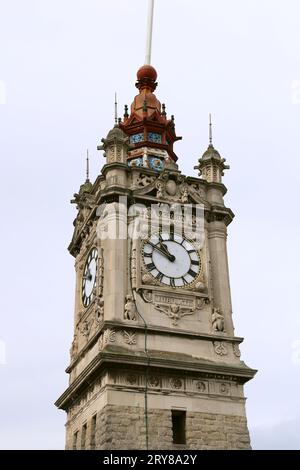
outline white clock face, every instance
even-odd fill
[[[89,306],[92,300],[93,295],[93,291],[95,286],[97,275],[97,267],[98,253],[96,247],[90,251],[88,256],[84,270],[82,281],[82,301],[84,306],[87,307]]]
[[[163,284],[174,288],[179,287],[183,287],[193,282],[200,272],[201,266],[201,262],[197,252],[193,244],[180,236],[176,234],[153,234],[149,240],[143,245],[143,258],[146,267],[153,277]]]

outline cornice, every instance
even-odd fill
[[[108,163],[103,166],[101,171],[103,176],[105,177],[108,171],[110,171],[116,169],[121,169],[127,171],[125,172],[130,172],[130,169],[127,164],[118,162],[114,162],[112,163]]]
[[[103,351],[98,354],[77,378],[59,398],[55,403],[58,408],[66,410],[68,407],[85,388],[92,383],[96,376],[99,375],[99,370],[104,369],[108,366],[110,367],[124,368],[124,367],[144,369],[148,367],[171,372],[192,373],[202,376],[220,378],[226,377],[229,380],[236,380],[243,384],[253,378],[257,371],[248,367],[242,362],[240,366],[229,365],[224,363],[215,363],[209,360],[195,361],[189,361],[168,359],[151,356],[149,361],[149,357],[144,354],[137,355],[127,354],[117,349],[116,351]]]

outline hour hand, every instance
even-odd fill
[[[86,274],[86,275],[83,276],[83,279],[86,280],[91,280],[92,277],[89,269]]]
[[[163,251],[171,262],[175,261],[175,256],[170,253],[168,248],[167,245],[163,244],[160,245],[162,251]]]
[[[162,242],[164,241],[160,235],[159,238],[160,242],[159,242],[161,250],[163,250],[166,254],[168,257],[170,261],[175,261],[175,259],[174,255],[172,255],[169,251],[168,246],[164,243]]]
[[[161,246],[156,245],[149,241],[148,244],[153,247],[153,249],[157,250],[159,252],[164,256],[170,260],[168,261],[172,261],[172,263],[175,259],[175,257],[169,253],[168,249],[166,247],[164,248]]]

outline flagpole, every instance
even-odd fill
[[[151,63],[152,42],[153,25],[154,9],[154,0],[149,0],[148,11],[148,16],[147,33],[146,46],[146,50],[145,65],[150,65]]]

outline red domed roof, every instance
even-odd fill
[[[133,149],[140,152],[143,147],[156,148],[162,151],[166,151],[172,160],[176,162],[177,158],[173,150],[173,143],[182,138],[176,135],[174,122],[174,118],[167,119],[165,104],[163,107],[155,95],[154,92],[157,86],[157,73],[155,68],[149,64],[144,64],[137,72],[137,81],[136,86],[140,93],[135,97],[131,107],[130,115],[128,115],[128,106],[125,106],[124,122],[119,122],[118,127],[130,138],[138,134],[140,140],[132,140],[131,144],[134,145]]]
[[[157,83],[156,81],[157,77],[157,73],[154,67],[150,65],[144,65],[139,69],[137,73],[137,77],[138,81],[137,80],[136,86],[140,91],[144,89],[149,89],[152,93],[156,89]]]
[[[137,74],[137,78],[140,82],[140,80],[149,79],[154,81],[155,82],[157,78],[157,73],[155,69],[155,68],[150,65],[144,65],[138,70]]]

